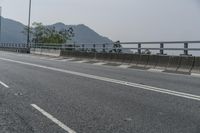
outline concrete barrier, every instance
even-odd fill
[[[45,49],[35,48],[31,48],[30,51],[31,54],[37,54],[42,55],[53,56],[57,57],[61,55],[61,51],[60,50],[52,49]]]
[[[179,56],[170,56],[168,65],[167,66],[166,70],[169,71],[177,71],[181,64],[181,57]]]
[[[168,65],[170,57],[171,56],[161,55],[156,55],[158,56],[158,60],[156,66],[153,68],[165,70]]]
[[[132,62],[133,58],[133,54],[124,54],[123,57],[123,61],[122,59],[123,63],[128,64],[130,64]]]
[[[101,60],[103,60],[103,53],[97,53],[96,55],[96,59]]]
[[[140,59],[140,55],[138,54],[133,54],[132,57],[131,63],[130,64],[134,66],[136,66],[138,63]]]
[[[146,67],[150,68],[154,68],[153,69],[157,66],[159,60],[159,56],[157,55],[149,55],[149,59],[148,63]]]
[[[146,67],[148,63],[149,59],[149,55],[140,55],[140,58],[138,62],[137,61],[137,66],[140,67]]]
[[[25,53],[29,53],[29,49],[25,48],[0,48],[1,51],[7,51],[12,52]]]
[[[178,56],[158,55],[149,55],[129,54],[125,54],[105,53],[89,53],[83,52],[67,51],[62,51],[61,54],[63,56],[68,56],[81,58],[94,59],[100,60],[108,62],[117,62],[121,64],[124,63],[129,64],[133,67],[141,67],[146,69],[147,68],[160,69],[168,71],[183,72],[189,73],[191,72],[196,73],[200,73],[200,57],[194,57]],[[38,50],[36,50],[36,52],[41,52]]]
[[[125,54],[119,53],[120,54],[115,54],[115,56],[113,56],[112,61],[117,62],[118,62],[122,63],[125,57]]]
[[[84,52],[82,52],[79,54],[83,57],[81,58],[88,58],[89,54],[88,56],[88,53]]]
[[[186,57],[182,56],[184,57],[179,57],[181,58],[181,62],[179,67],[178,67],[177,71],[180,72],[190,73],[194,65],[195,57],[187,57],[189,56]]]
[[[117,55],[114,53],[108,53],[108,57],[107,60],[111,61],[115,59]]]
[[[192,73],[196,73],[200,74],[200,57],[195,57],[194,65],[193,66],[191,71]]]
[[[69,52],[67,51],[61,51],[61,56],[65,56],[68,57],[69,56]]]

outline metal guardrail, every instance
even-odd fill
[[[142,50],[157,50],[160,52],[157,54],[164,54],[164,51],[183,51],[184,56],[185,55],[188,55],[189,51],[199,51],[200,53],[200,47],[199,48],[194,48],[190,46],[193,46],[195,44],[199,44],[199,47],[200,45],[200,41],[165,41],[161,42],[125,42],[107,43],[95,43],[97,44],[90,43],[82,43],[76,44],[72,43],[64,44],[44,44],[40,43],[34,44],[30,44],[30,46],[24,43],[0,43],[0,48],[14,48],[19,49],[26,48],[24,49],[33,48],[37,48],[56,49],[67,50],[67,49],[71,50],[75,50],[86,51],[86,50],[93,51],[97,52],[97,50],[101,50],[103,52],[109,52],[109,51],[114,49],[131,50],[136,50],[138,54],[142,54]],[[172,45],[175,44],[181,44],[182,46],[181,48],[165,47],[166,43],[168,46],[168,44]],[[143,47],[143,45],[159,45],[159,47]],[[122,47],[112,47],[116,44],[119,45],[119,43]],[[129,46],[127,47],[123,47],[123,44],[124,45]]]

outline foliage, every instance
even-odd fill
[[[30,29],[30,33],[32,37],[31,41],[34,43],[48,43],[61,44],[65,43],[70,40],[71,40],[72,37],[74,37],[73,28],[65,29],[59,30],[61,31],[56,30],[56,28],[52,26],[45,26],[41,23],[34,22],[32,25],[32,27]],[[28,28],[26,26],[23,32],[24,34],[28,34],[27,33]]]
[[[121,53],[122,51],[121,47],[122,49],[122,47],[120,43],[120,41],[116,41],[113,45],[113,49],[108,52],[113,53]]]

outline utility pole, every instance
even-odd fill
[[[28,23],[28,30],[27,33],[28,31],[27,36],[27,48],[30,48],[30,26],[31,12],[31,0],[29,2],[29,10]]]
[[[0,43],[2,43],[2,7],[0,7]]]

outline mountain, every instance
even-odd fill
[[[78,25],[66,25],[62,23],[55,23],[57,24],[50,25],[48,26],[53,26],[58,30],[65,29],[69,29],[67,28],[72,27],[74,31],[75,35],[76,36],[72,38],[72,42],[79,43],[109,43],[113,41],[109,39],[109,38],[101,36],[93,30],[86,26],[82,24]],[[2,16],[2,37],[1,37],[2,42],[9,43],[26,43],[26,41],[27,37],[21,32],[25,29],[23,28],[26,26],[21,23],[10,19],[4,18]]]
[[[104,37],[100,35],[90,28],[83,24],[77,25],[66,25],[62,23],[57,23],[50,26],[53,26],[57,29],[55,30],[69,29],[71,27],[73,28],[75,35],[76,36],[72,38],[72,42],[79,43],[111,43],[112,41],[106,37]]]
[[[21,32],[23,31],[25,26],[23,24],[13,20],[5,18],[2,18],[2,27],[1,38],[1,42],[10,43],[25,43],[26,41],[26,36]]]

